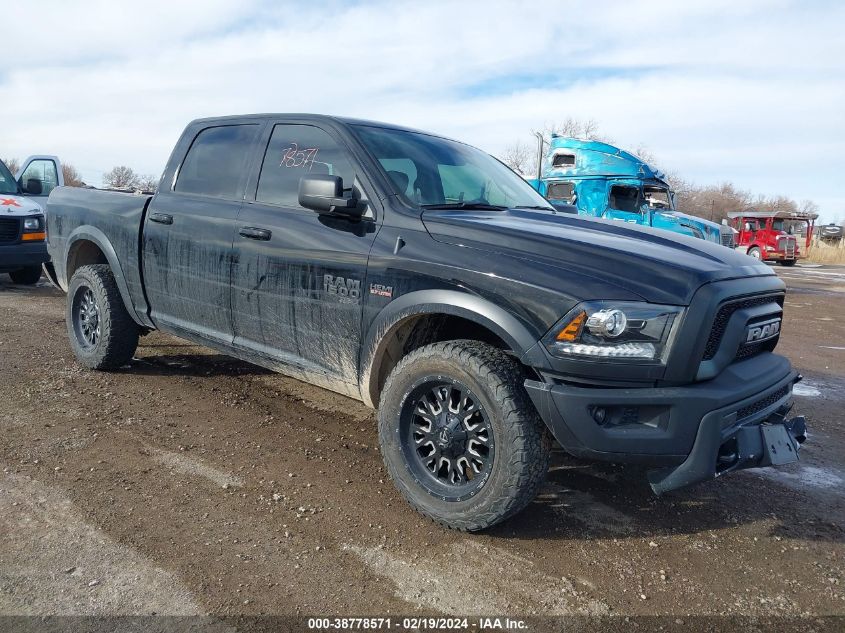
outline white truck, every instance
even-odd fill
[[[27,158],[14,177],[6,165],[0,160],[0,273],[8,273],[14,283],[32,285],[38,282],[42,273],[42,265],[49,261],[45,239],[46,233],[45,214],[46,200],[53,189],[64,184],[61,164],[57,156],[35,155]]]

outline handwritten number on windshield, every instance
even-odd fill
[[[304,168],[310,171],[313,166],[314,161],[318,152],[318,148],[299,149],[297,142],[291,142],[290,146],[283,150],[279,166],[289,168]]]

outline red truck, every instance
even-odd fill
[[[793,266],[798,259],[807,257],[817,214],[781,211],[751,211],[729,212],[730,224],[738,232],[736,236],[736,249],[762,261],[776,261],[785,266]]]

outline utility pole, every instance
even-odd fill
[[[542,163],[543,157],[544,147],[546,143],[543,133],[535,131],[533,133],[538,140],[537,170],[537,174],[538,186],[542,175]]]

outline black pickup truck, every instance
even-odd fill
[[[130,363],[141,333],[161,330],[358,399],[378,409],[379,438],[387,469],[402,493],[418,511],[453,529],[480,530],[515,514],[531,500],[545,478],[553,438],[573,456],[648,465],[650,484],[658,494],[740,469],[794,462],[806,432],[803,417],[787,418],[797,375],[786,358],[773,353],[780,330],[785,286],[766,265],[715,244],[647,228],[558,212],[517,175],[492,157],[465,144],[426,133],[378,123],[312,115],[255,115],[198,120],[189,124],[172,153],[155,196],[65,188],[52,192],[47,209],[48,244],[58,285],[67,290],[67,331],[77,359],[90,369],[118,369]]]

